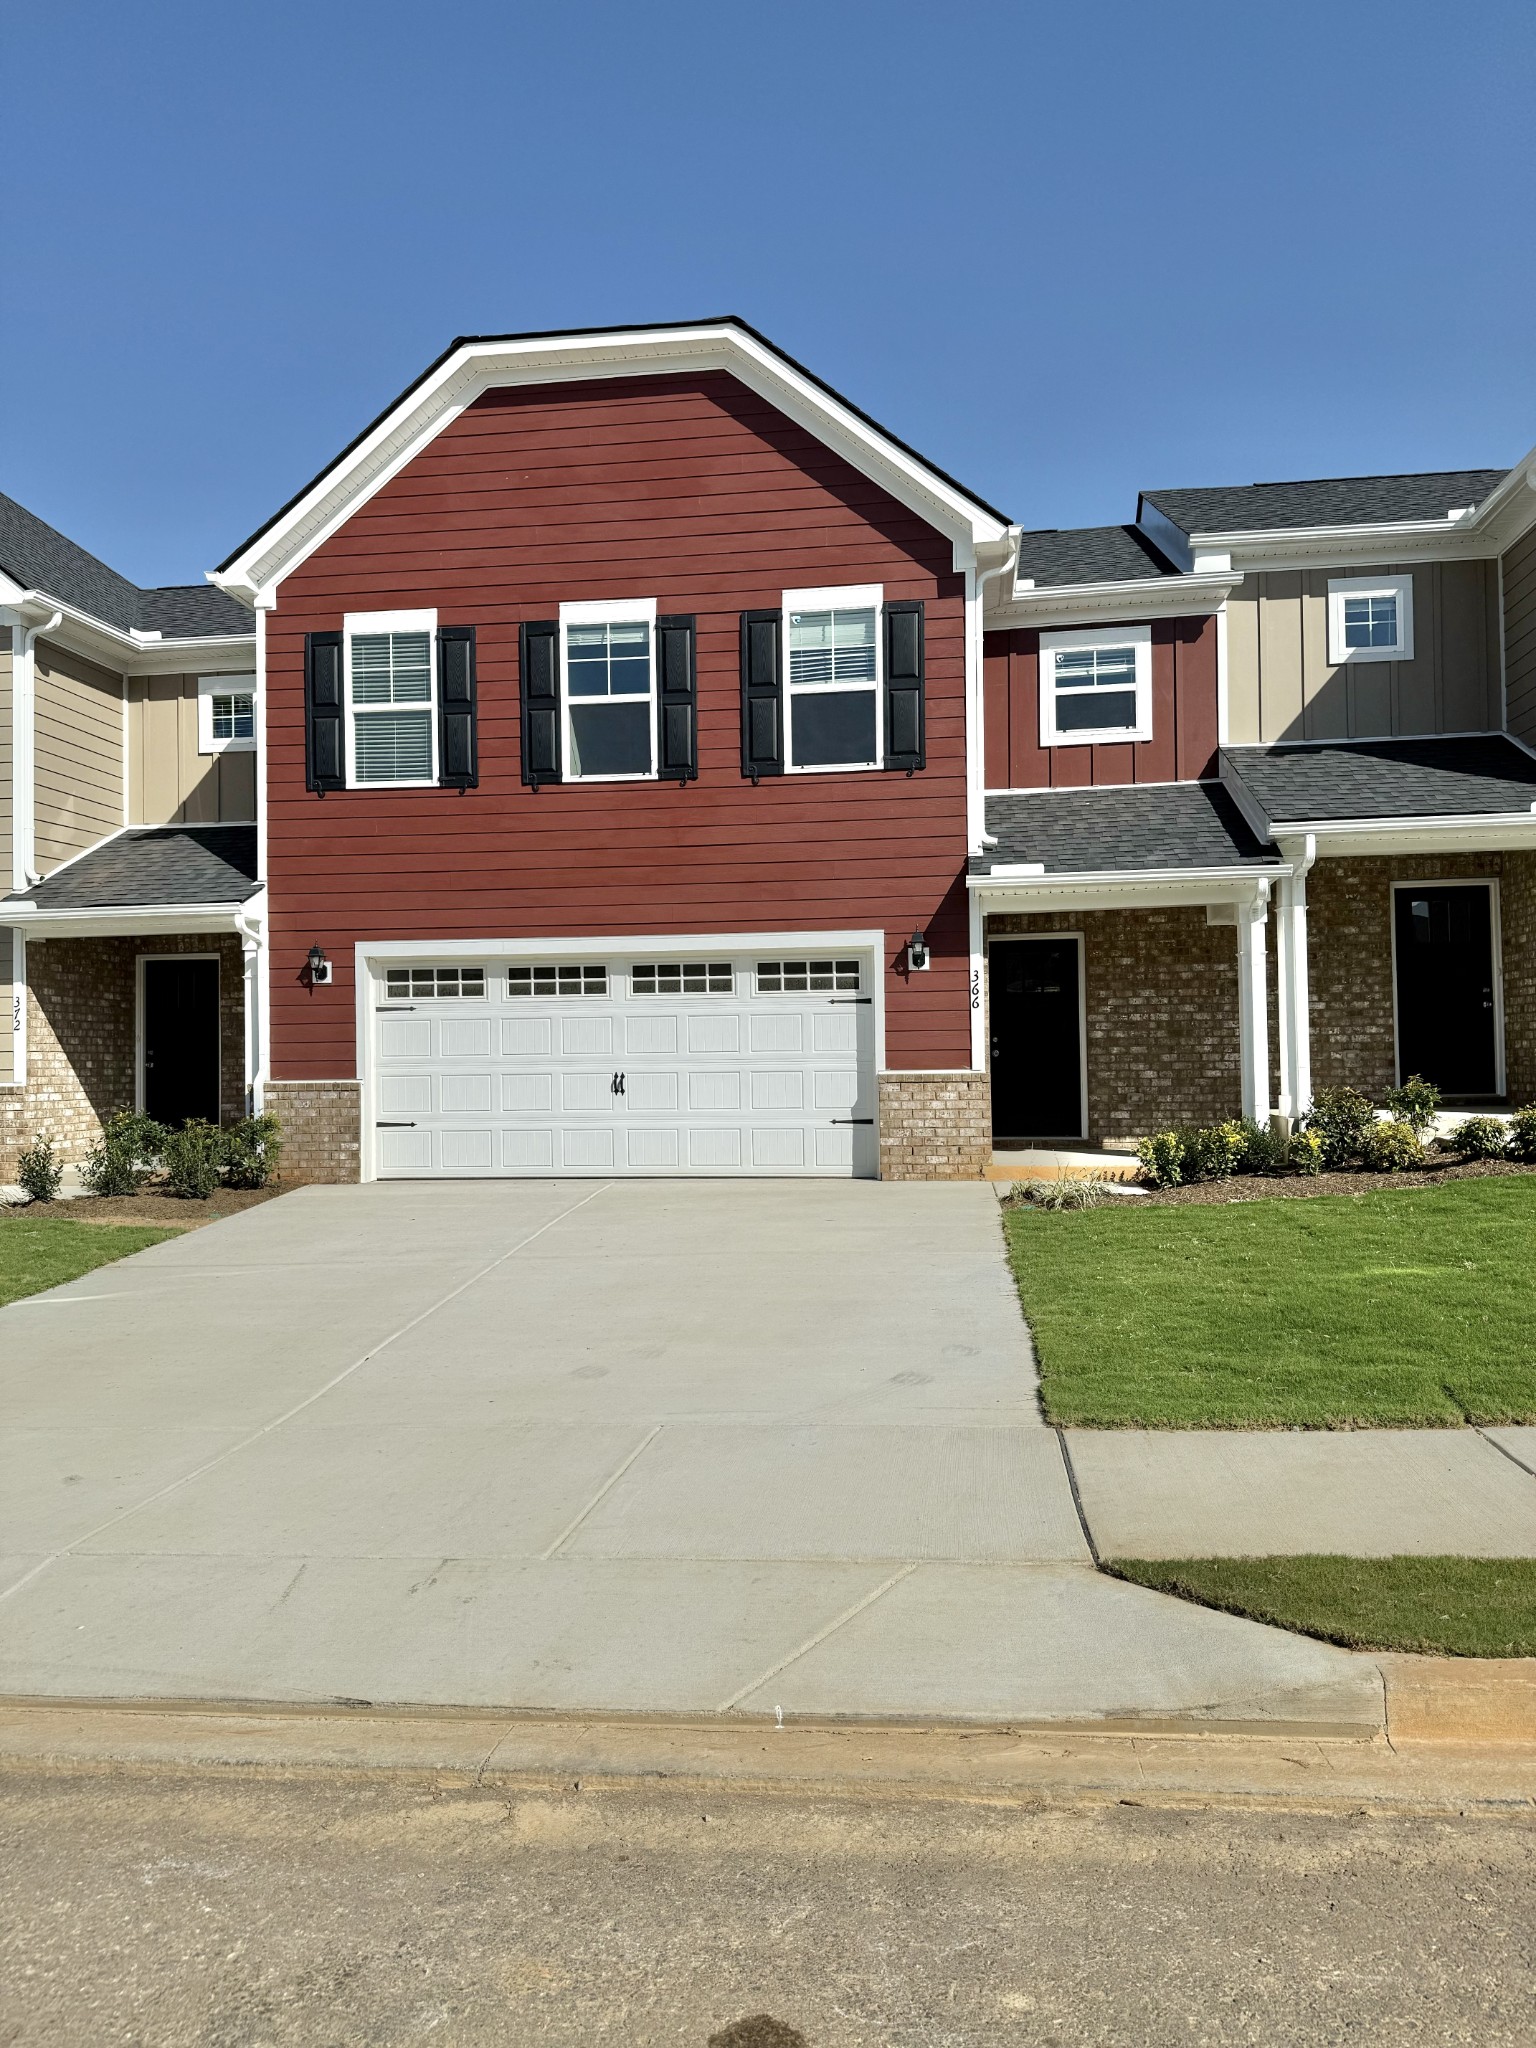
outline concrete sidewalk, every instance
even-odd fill
[[[1071,1430],[1064,1433],[1086,1520],[1101,1556],[1133,1558],[1307,1554],[1536,1557],[1536,1428],[1450,1430],[1274,1431]]]
[[[986,1185],[661,1182],[589,1186],[533,1182],[305,1189],[0,1311],[0,1690],[59,1697],[388,1702],[539,1710],[1248,1725],[1367,1728],[1380,1722],[1380,1679],[1349,1654],[1096,1575],[1056,1434],[1041,1427],[1031,1355]]]

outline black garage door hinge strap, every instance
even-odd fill
[[[829,1120],[832,1125],[873,1125],[876,1120],[872,1117],[853,1117],[855,1118]]]
[[[871,1005],[873,997],[839,997],[835,996],[828,998],[830,1003],[839,1004]]]
[[[416,1128],[416,1122],[412,1121],[376,1121],[376,1129],[397,1128]]]

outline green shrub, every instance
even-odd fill
[[[1137,1156],[1141,1165],[1143,1177],[1150,1185],[1157,1187],[1173,1187],[1181,1184],[1183,1177],[1182,1166],[1184,1146],[1182,1135],[1174,1130],[1167,1130],[1142,1139],[1137,1146]]]
[[[89,1152],[82,1168],[82,1179],[89,1192],[98,1196],[121,1196],[136,1193],[161,1155],[166,1135],[162,1127],[140,1112],[124,1110],[105,1120],[100,1141]]]
[[[1468,1119],[1453,1129],[1448,1140],[1454,1150],[1466,1160],[1485,1160],[1507,1157],[1510,1150],[1509,1131],[1501,1120],[1488,1116],[1476,1116]]]
[[[1323,1166],[1330,1169],[1342,1168],[1361,1155],[1363,1138],[1375,1121],[1374,1106],[1366,1096],[1353,1088],[1343,1087],[1319,1091],[1305,1119],[1305,1128],[1316,1133],[1321,1143]]]
[[[17,1178],[20,1185],[33,1202],[51,1202],[58,1192],[62,1179],[62,1168],[55,1146],[49,1137],[41,1133],[36,1135],[33,1145],[19,1153]]]
[[[1228,1179],[1236,1170],[1245,1153],[1247,1138],[1245,1127],[1237,1121],[1227,1121],[1214,1126],[1188,1128],[1181,1133],[1183,1143],[1182,1174],[1186,1182]]]
[[[1103,1178],[1089,1175],[1066,1175],[1054,1180],[1035,1179],[1015,1184],[1013,1193],[1035,1207],[1050,1211],[1081,1210],[1097,1206],[1105,1199],[1109,1185]]]
[[[1243,1149],[1235,1169],[1238,1173],[1271,1176],[1282,1174],[1287,1168],[1288,1141],[1271,1126],[1246,1118],[1238,1125],[1243,1134]]]
[[[1439,1109],[1441,1098],[1439,1088],[1414,1074],[1404,1083],[1387,1094],[1383,1105],[1394,1118],[1408,1125],[1422,1138],[1432,1125]]]
[[[1292,1132],[1286,1148],[1286,1166],[1288,1171],[1302,1176],[1317,1176],[1323,1169],[1323,1142],[1318,1132],[1305,1128],[1298,1128]]]
[[[282,1150],[280,1122],[275,1114],[266,1113],[246,1118],[223,1133],[223,1163],[228,1184],[235,1188],[254,1189],[265,1186],[274,1177]]]
[[[1360,1164],[1369,1171],[1387,1172],[1409,1169],[1423,1164],[1423,1151],[1418,1134],[1411,1125],[1396,1119],[1374,1121],[1362,1135],[1357,1149]]]
[[[1511,1120],[1508,1140],[1509,1156],[1523,1163],[1536,1164],[1536,1104],[1516,1111]]]
[[[224,1154],[223,1135],[217,1127],[201,1119],[192,1119],[180,1128],[165,1133],[162,1152],[168,1192],[179,1199],[207,1200],[218,1186],[222,1177]]]

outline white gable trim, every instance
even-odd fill
[[[483,392],[491,388],[704,370],[726,370],[950,538],[957,572],[973,565],[978,547],[1006,543],[1006,523],[881,432],[750,332],[729,322],[694,327],[464,342],[395,405],[370,431],[222,569],[208,573],[210,582],[250,603],[270,604],[277,586]]]

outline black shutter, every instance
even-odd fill
[[[742,773],[756,781],[759,776],[784,773],[783,683],[781,670],[782,614],[778,610],[741,613]]]
[[[891,601],[884,605],[884,665],[885,769],[911,772],[925,767],[925,687],[924,604],[920,601]]]
[[[520,669],[522,780],[537,789],[541,783],[561,781],[559,677],[559,621],[525,622],[520,629]]]
[[[306,788],[320,793],[345,787],[344,705],[343,700],[343,635],[339,632],[307,633],[305,648]]]
[[[656,651],[659,698],[659,778],[685,781],[697,777],[696,618],[689,616],[662,616],[656,620]]]
[[[478,786],[475,632],[474,627],[441,627],[438,633],[440,742],[439,749],[440,783],[462,790]]]

